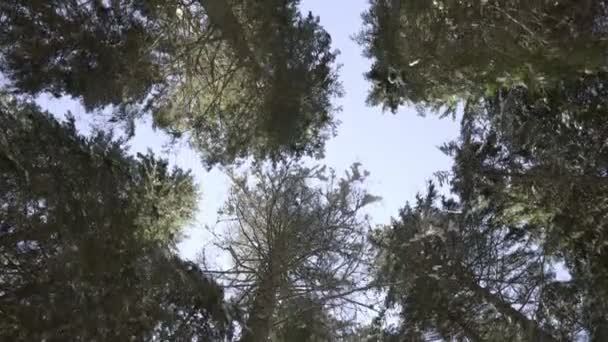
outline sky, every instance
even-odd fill
[[[441,119],[431,114],[421,118],[413,108],[404,107],[395,114],[382,112],[381,108],[369,107],[365,104],[369,84],[363,77],[371,62],[362,56],[361,47],[351,39],[362,27],[361,14],[369,6],[366,0],[331,1],[327,0],[303,0],[301,6],[304,15],[309,11],[320,18],[321,24],[331,34],[334,48],[340,50],[338,61],[341,65],[340,76],[346,95],[335,101],[343,109],[335,115],[341,121],[336,136],[326,144],[326,159],[317,162],[334,168],[340,175],[353,163],[358,161],[370,174],[368,188],[372,194],[383,197],[381,201],[367,210],[374,225],[389,223],[391,216],[396,216],[399,210],[408,201],[412,201],[416,193],[425,190],[426,182],[433,179],[433,172],[450,169],[452,161],[437,148],[444,143],[458,137],[458,123],[449,118]],[[129,142],[131,153],[145,152],[148,148],[168,159],[174,165],[191,170],[200,189],[199,209],[195,220],[187,230],[185,239],[179,246],[180,255],[193,260],[203,248],[207,248],[207,258],[221,258],[212,247],[210,230],[219,229],[217,225],[217,211],[225,200],[229,186],[228,178],[216,169],[207,172],[202,166],[199,156],[184,143],[178,145],[169,150],[163,148],[170,140],[163,133],[153,130],[148,122],[140,122],[137,126],[135,137]],[[43,95],[37,101],[42,107],[61,117],[69,110],[76,116],[78,129],[86,134],[96,122],[92,116],[86,114],[78,102],[64,98],[56,99]]]

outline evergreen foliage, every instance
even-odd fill
[[[0,134],[0,262],[3,271],[0,275],[0,336],[2,340],[19,341],[158,340],[158,336],[186,336],[204,338],[220,338],[227,326],[222,303],[223,291],[195,267],[179,259],[171,252],[182,227],[191,217],[196,202],[194,185],[191,176],[179,169],[170,170],[165,161],[156,159],[152,154],[135,158],[127,156],[121,144],[101,131],[87,139],[77,134],[72,119],[62,124],[32,104],[13,100],[3,93],[0,104],[0,123],[5,129]],[[197,318],[196,324],[190,323],[194,314]]]
[[[251,156],[261,159],[278,158],[283,155],[322,155],[325,140],[332,135],[335,127],[333,99],[341,93],[334,63],[336,52],[330,49],[331,38],[314,16],[299,14],[297,0],[253,2],[247,1],[141,1],[137,0],[101,1],[50,1],[10,0],[0,4],[0,69],[12,82],[14,92],[30,94],[49,92],[56,96],[67,95],[80,99],[89,112],[109,107],[114,109],[113,121],[124,121],[133,131],[133,121],[146,113],[151,113],[157,126],[178,137],[186,134],[201,154],[208,167],[218,163],[226,164]]]

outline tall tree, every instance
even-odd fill
[[[0,68],[12,82],[17,92],[32,94],[47,92],[80,98],[87,109],[92,110],[113,106],[116,110],[115,119],[125,119],[131,126],[134,118],[150,111],[156,125],[177,136],[186,134],[201,152],[208,165],[231,162],[244,157],[277,157],[284,154],[318,155],[323,152],[324,141],[333,134],[334,126],[332,98],[340,94],[330,37],[311,14],[303,17],[298,10],[298,0],[253,2],[239,0],[227,1],[144,1],[130,0],[110,1],[51,1],[11,0],[0,5]]]
[[[452,200],[443,199],[442,204],[437,206],[438,197],[432,185],[425,197],[419,196],[414,207],[406,206],[392,225],[375,233],[373,241],[380,247],[378,276],[381,282],[390,284],[387,299],[389,305],[398,304],[401,310],[403,336],[412,336],[413,340],[454,339],[473,341],[501,340],[522,341],[545,341],[572,340],[583,328],[565,324],[546,314],[544,287],[555,282],[553,270],[544,246],[538,244],[528,235],[521,233],[525,227],[499,225],[494,219],[494,212],[480,202],[476,210],[463,214],[461,206]]]
[[[149,155],[134,158],[127,156],[121,144],[102,131],[88,138],[77,135],[73,120],[61,124],[33,104],[15,101],[4,93],[0,95],[0,180],[0,298],[0,339],[14,341],[157,340],[157,336],[197,336],[206,340],[221,337],[227,326],[223,312],[223,293],[215,283],[173,255],[173,248],[183,224],[191,218],[196,201],[196,193],[192,177],[180,169],[169,170],[166,162]]]
[[[372,0],[369,11],[364,14],[365,26],[358,39],[374,63],[366,77],[373,82],[368,102],[394,111],[402,104],[411,103],[436,109],[455,110],[458,101],[478,97],[504,87],[523,84],[533,92],[552,86],[565,79],[576,80],[579,76],[604,70],[606,66],[607,3],[602,0],[564,0],[552,1],[492,0],[450,1]]]
[[[608,271],[607,258],[606,197],[608,182],[608,156],[604,140],[607,133],[605,74],[587,76],[575,82],[568,82],[541,95],[532,94],[523,88],[500,91],[496,96],[486,97],[481,103],[465,107],[460,141],[447,145],[445,149],[456,157],[454,186],[465,201],[469,198],[481,197],[493,204],[502,221],[511,224],[524,222],[533,223],[536,229],[530,232],[537,240],[548,244],[554,255],[562,256],[580,292],[585,293],[589,319],[588,328],[598,341],[606,338]]]
[[[229,223],[228,229],[230,235],[222,246],[232,256],[232,267],[221,272],[224,285],[234,291],[237,304],[245,307],[246,314],[241,341],[266,341],[272,333],[278,334],[296,319],[306,322],[305,318],[314,318],[316,314],[328,313],[337,319],[339,314],[353,314],[360,304],[358,293],[371,288],[365,281],[367,248],[366,237],[369,226],[368,218],[362,213],[363,208],[378,199],[361,188],[367,174],[361,171],[358,165],[354,165],[344,178],[338,178],[332,171],[328,174],[325,168],[310,168],[292,161],[272,166],[257,165],[252,171],[252,177],[233,175],[234,184],[224,212]],[[289,312],[289,319],[285,320],[284,312]],[[324,322],[313,319],[310,324]],[[310,304],[294,306],[306,302]]]
[[[365,15],[366,29],[359,38],[375,62],[368,76],[374,83],[369,101],[396,110],[402,103],[411,102],[423,107],[442,108],[454,113],[457,103],[463,103],[464,115],[460,140],[445,147],[455,157],[454,190],[461,200],[465,212],[475,211],[475,202],[490,204],[497,226],[524,226],[523,234],[545,249],[547,255],[563,261],[573,280],[568,283],[552,283],[544,293],[557,296],[544,305],[554,306],[547,315],[556,315],[558,306],[571,308],[561,319],[573,316],[595,342],[607,339],[607,283],[606,189],[608,172],[605,143],[606,129],[606,75],[605,66],[606,5],[604,1],[541,1],[524,3],[520,1],[476,1],[468,2],[438,1],[423,3],[396,1],[373,1],[369,12]]]

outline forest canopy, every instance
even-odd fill
[[[303,15],[298,11],[298,0],[252,2],[239,0],[222,2],[205,0],[197,1],[46,1],[10,0],[0,4],[0,69],[11,82],[12,90],[18,93],[35,94],[45,91],[57,96],[66,95],[79,99],[89,112],[111,107],[114,120],[124,121],[132,128],[133,120],[149,112],[157,126],[176,136],[187,135],[207,164],[228,163],[250,156],[258,158],[277,158],[283,155],[321,155],[326,139],[333,135],[335,126],[333,98],[341,94],[334,61],[337,52],[331,49],[331,38],[312,14]]]
[[[203,274],[197,266],[179,259],[175,254],[174,245],[185,221],[191,220],[196,200],[196,193],[191,175],[179,169],[169,170],[167,162],[152,155],[127,156],[121,144],[102,132],[86,139],[76,132],[73,119],[61,124],[33,104],[16,101],[6,94],[0,94],[0,121],[5,129],[0,135],[1,158],[0,231],[0,259],[3,271],[0,277],[0,337],[4,340],[22,341],[36,339],[87,341],[96,339],[107,340],[151,339],[161,336],[175,340],[196,336],[221,336],[228,327],[223,310],[223,291],[214,281]],[[199,319],[191,321],[194,314]]]
[[[354,161],[342,171],[323,159],[327,142],[338,132],[339,97],[343,95],[337,50],[323,19],[305,10],[300,0],[155,1],[123,0],[8,0],[0,3],[0,183],[0,341],[185,341],[298,342],[511,341],[515,342],[608,341],[608,1],[599,0],[482,0],[460,1],[369,0],[358,24],[347,28],[368,62],[362,79],[369,88],[366,105],[402,115],[434,113],[457,124],[459,131],[438,149],[451,160],[451,168],[431,173],[415,198],[405,198],[388,222],[375,221],[374,207],[383,200],[366,165]],[[216,168],[229,182],[215,225],[194,242],[204,248],[199,258],[184,258],[179,246],[201,217],[216,218],[199,205],[202,192],[197,179],[211,174],[190,172],[155,152],[135,153],[128,145],[145,118],[174,141],[186,141],[207,169]],[[54,113],[40,105],[40,95],[75,100],[82,108],[82,114]],[[408,166],[385,162],[404,178],[427,160],[410,160]],[[77,121],[90,115],[104,122],[86,134],[77,128]],[[356,135],[357,142],[394,141],[387,135]],[[351,151],[363,145],[351,144],[336,151]],[[395,157],[379,149],[373,152],[388,158]]]

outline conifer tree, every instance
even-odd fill
[[[336,52],[331,50],[331,38],[312,14],[302,15],[298,9],[299,0],[253,2],[240,0],[228,1],[140,1],[136,0],[102,1],[47,1],[11,0],[0,3],[0,70],[10,79],[15,92],[30,94],[49,92],[57,96],[66,95],[79,99],[90,112],[106,108],[114,109],[113,121],[124,121],[132,131],[134,119],[151,112],[155,125],[177,137],[187,135],[194,147],[198,148],[208,166],[218,163],[228,164],[245,157],[274,158],[287,154],[318,156],[322,154],[325,140],[334,134],[335,123],[332,99],[341,93],[334,63]]]
[[[188,173],[178,169],[170,170],[166,162],[150,155],[129,158],[120,142],[114,141],[110,135],[99,132],[86,139],[76,133],[73,119],[61,124],[33,104],[14,100],[5,94],[0,94],[0,186],[0,304],[0,340],[20,341],[159,340],[157,336],[212,339],[222,337],[228,327],[224,313],[222,290],[196,268],[174,256],[174,247],[181,230],[190,219],[196,203],[196,193],[192,178]]]

